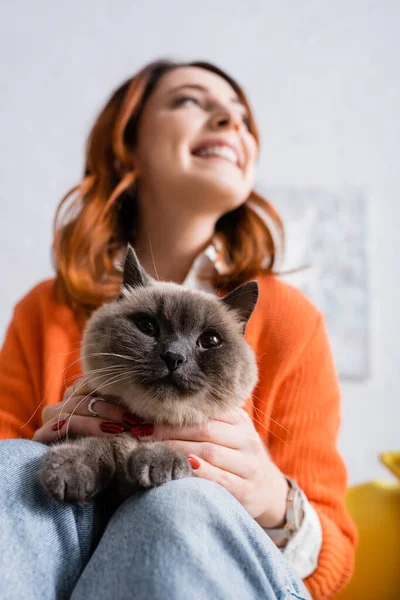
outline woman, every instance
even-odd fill
[[[336,448],[340,402],[338,385],[322,317],[304,296],[272,275],[281,225],[278,214],[252,189],[260,139],[245,93],[229,76],[208,63],[179,64],[163,61],[149,65],[115,92],[96,121],[89,138],[84,178],[63,200],[56,221],[54,248],[57,279],[40,283],[17,304],[0,357],[1,438],[34,438],[2,441],[0,457],[2,471],[0,512],[3,596],[9,598],[215,598],[309,598],[330,598],[347,582],[352,573],[355,531],[344,505],[346,471]],[[116,264],[131,241],[145,270],[152,276],[194,288],[225,292],[252,278],[259,280],[260,297],[245,334],[257,355],[260,374],[256,390],[237,419],[213,420],[205,427],[165,430],[145,426],[110,403],[83,399],[75,385],[69,403],[61,403],[65,388],[80,377],[79,345],[85,320],[93,309],[118,295],[122,279]],[[60,505],[46,497],[35,477],[48,443],[69,433],[88,435],[115,435],[129,424],[134,435],[164,438],[189,456],[196,477],[174,481],[130,498],[112,516],[105,531],[94,502],[83,507]],[[31,565],[28,575],[20,576],[23,563]]]

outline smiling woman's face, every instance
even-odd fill
[[[256,140],[249,130],[247,110],[229,83],[217,74],[198,67],[179,67],[163,76],[145,105],[140,121],[136,146],[134,152],[134,160],[139,179],[139,201],[142,192],[158,195],[172,194],[181,209],[189,207],[197,211],[216,211],[222,214],[239,206],[247,199],[253,187],[255,167],[258,151]]]

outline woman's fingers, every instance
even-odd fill
[[[239,477],[244,478],[248,475],[248,467],[240,451],[210,443],[198,442],[187,442],[179,440],[170,440],[163,442],[167,445],[174,448],[187,456],[191,454],[201,458],[209,464]]]
[[[120,405],[120,400],[109,396],[95,398],[82,384],[82,380],[78,380],[66,390],[62,401],[56,404],[45,407],[42,413],[42,419],[43,425],[35,433],[33,440],[44,443],[52,443],[68,436],[100,436],[116,434],[140,424],[143,420],[136,416],[127,412],[126,408]],[[89,403],[96,414],[92,415],[89,411]]]
[[[154,434],[154,438],[161,441],[169,439],[174,440],[201,442],[208,442],[229,448],[236,449],[241,449],[247,447],[254,433],[253,428],[247,425],[246,421],[237,421],[233,424],[214,419],[199,425],[180,427],[169,427],[164,425],[156,427]]]
[[[81,435],[86,437],[91,436],[101,437],[124,432],[125,426],[129,432],[129,426],[119,424],[114,421],[91,417],[71,414],[58,411],[57,416],[49,420],[39,429],[35,433],[33,440],[46,444],[58,441],[69,436],[74,437]]]
[[[43,412],[43,423],[53,419],[61,412],[68,414],[94,418],[88,410],[89,404],[94,398],[91,396],[79,396],[71,396],[67,401],[63,401],[60,403],[46,407]],[[96,401],[92,403],[91,408],[100,418],[124,423],[124,416],[127,412],[125,408],[116,403],[108,402],[106,398],[96,398]]]
[[[221,469],[205,461],[196,455],[192,455],[187,458],[193,469],[193,474],[198,477],[212,481],[219,484],[236,497],[239,490],[239,494],[245,485],[245,480],[238,476],[223,469]]]
[[[97,380],[91,380],[87,378],[81,378],[76,380],[75,380],[73,384],[65,390],[63,397],[63,401],[65,401],[70,397],[76,395],[83,396],[92,394],[96,396],[96,391],[100,397],[101,393],[96,386],[95,381]]]
[[[108,396],[101,398],[91,394],[89,390],[85,389],[80,379],[75,384],[67,389],[61,402],[45,407],[42,413],[43,426],[36,431],[33,440],[44,443],[52,443],[68,436],[100,436],[118,434],[125,430],[129,431],[132,427],[138,426],[144,421],[139,417],[130,413],[121,405],[119,399]],[[92,415],[89,411],[89,403],[96,415]]]

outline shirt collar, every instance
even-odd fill
[[[202,253],[200,253],[194,261],[185,279],[182,283],[184,287],[195,290],[207,291],[215,294],[214,286],[210,280],[201,278],[199,276],[200,272],[206,267],[214,263],[214,268],[218,274],[224,274],[228,272],[228,267],[226,263],[218,258],[221,248],[221,244],[218,239],[214,239],[206,248]]]

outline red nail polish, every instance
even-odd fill
[[[188,462],[189,462],[193,470],[196,470],[200,468],[200,462],[195,458],[191,456],[188,457]]]
[[[116,423],[110,422],[101,422],[100,427],[101,431],[106,432],[104,433],[117,434],[121,433],[124,431],[124,427]]]
[[[135,426],[140,424],[144,422],[145,420],[138,416],[132,413],[126,412],[128,413],[124,413],[123,418],[124,422],[125,421],[130,425]]]
[[[144,425],[136,426],[131,429],[131,434],[136,437],[148,436],[152,434],[154,431],[154,425],[150,424],[146,424]]]
[[[64,426],[67,421],[67,419],[63,419],[52,426],[52,431],[60,431],[60,429]]]

